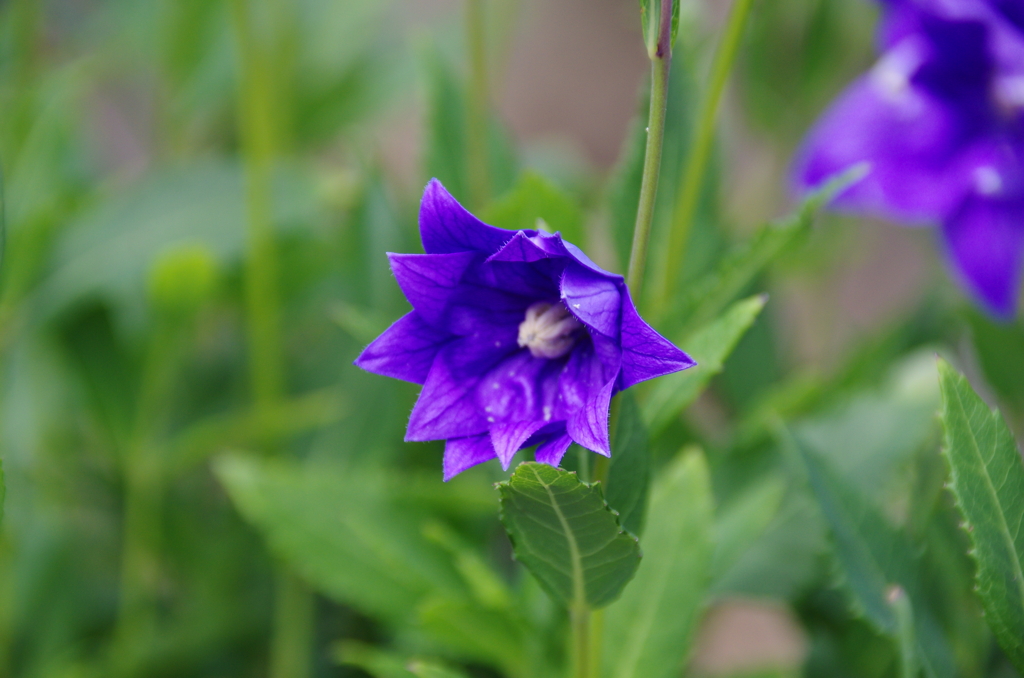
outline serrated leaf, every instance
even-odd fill
[[[381,475],[356,469],[334,469],[320,465],[305,467],[278,460],[260,460],[240,455],[218,457],[213,468],[241,515],[262,533],[271,550],[317,590],[338,601],[387,621],[406,621],[418,605],[426,596],[446,593],[457,599],[467,594],[446,555],[424,538],[411,512],[395,509],[391,490]]]
[[[709,473],[703,454],[695,451],[681,455],[662,471],[652,489],[650,514],[646,528],[644,561],[633,583],[623,594],[622,598],[607,610],[605,620],[603,664],[606,678],[670,678],[681,675],[683,665],[688,655],[698,614],[702,608],[709,583],[713,549],[712,540],[713,509]]]
[[[946,434],[943,451],[951,470],[951,489],[963,514],[977,565],[977,591],[986,615],[986,619],[1000,645],[1019,671],[1024,672],[1024,573],[1021,568],[1024,557],[1024,535],[1021,530],[1024,519],[1024,470],[1020,453],[1009,430],[998,411],[992,411],[973,390],[967,380],[941,359],[938,366],[944,406],[942,416]]]
[[[861,179],[867,173],[864,167],[856,166],[831,180],[805,198],[796,211],[788,218],[761,226],[749,240],[737,246],[723,258],[714,271],[697,281],[675,311],[676,317],[689,328],[706,323],[717,315],[761,273],[767,265],[801,241],[810,231],[819,210],[841,192]]]
[[[679,343],[697,362],[697,366],[684,371],[662,377],[658,380],[643,407],[643,414],[651,435],[656,436],[680,412],[694,401],[713,376],[721,372],[725,360],[743,335],[748,330],[763,308],[768,299],[763,296],[755,296],[736,303],[727,310],[725,314]]]
[[[791,453],[797,456],[806,472],[808,481],[832,535],[836,560],[844,579],[843,583],[850,596],[854,610],[861,615],[880,633],[891,638],[899,647],[906,644],[906,629],[890,601],[890,596],[897,586],[905,592],[914,611],[914,629],[919,656],[928,673],[939,678],[952,678],[955,672],[952,656],[945,639],[927,605],[928,598],[920,589],[917,555],[907,535],[893,527],[886,517],[849,483],[834,472],[820,455],[786,434],[782,441]]]
[[[582,211],[572,199],[540,174],[527,170],[519,178],[515,186],[491,205],[481,217],[485,222],[498,227],[513,230],[537,228],[537,220],[542,219],[550,231],[559,231],[565,239],[580,246],[585,245],[583,228],[584,218]]]
[[[600,608],[615,600],[633,576],[640,561],[640,549],[636,539],[623,532],[614,514],[604,501],[600,487],[583,483],[572,473],[543,464],[527,462],[519,465],[509,480],[498,485],[500,493],[500,518],[513,544],[516,558],[525,565],[553,598],[572,608]]]
[[[640,410],[632,393],[626,390],[618,395],[618,418],[612,442],[612,454],[608,470],[606,497],[609,506],[619,513],[619,520],[624,529],[635,535],[640,535],[642,530],[649,482],[650,457],[647,431]]]

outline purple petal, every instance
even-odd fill
[[[448,481],[458,474],[474,466],[495,458],[495,452],[487,434],[474,436],[458,438],[451,438],[446,440],[443,463],[444,482]]]
[[[500,357],[493,348],[465,338],[460,338],[450,343],[437,354],[421,392],[411,414],[405,437],[406,442],[433,440],[476,435],[486,432],[489,426],[476,401],[475,392],[482,375],[486,373]]]
[[[488,258],[488,262],[521,262],[530,263],[554,257],[566,257],[568,254],[561,240],[560,236],[536,233],[532,234],[527,231],[518,231],[500,250]]]
[[[1011,319],[1016,313],[1024,259],[1024,201],[976,197],[967,200],[960,210],[945,223],[943,229],[948,255],[962,285],[993,314],[1004,319]]]
[[[592,345],[576,346],[560,377],[558,384],[559,398],[566,414],[567,432],[574,441],[587,448],[610,457],[610,448],[608,430],[608,410],[615,383],[618,377],[619,369],[609,370],[602,362]]]
[[[473,252],[459,252],[447,254],[400,254],[388,253],[391,269],[399,285],[409,302],[426,321],[436,325],[440,323],[449,299],[468,268],[480,255]]]
[[[622,374],[619,388],[624,390],[640,382],[695,366],[696,362],[689,356],[655,331],[640,317],[627,291],[623,296],[621,339],[622,354],[621,359]]]
[[[503,470],[507,470],[514,455],[535,432],[544,426],[545,422],[538,420],[528,420],[508,423],[493,424],[490,430],[491,441],[498,458],[501,462]]]
[[[419,218],[421,237],[425,251],[430,254],[439,254],[470,251],[483,252],[490,255],[498,250],[512,237],[513,232],[486,225],[461,206],[446,190],[437,179],[432,179],[427,185],[421,202]]]
[[[582,322],[591,328],[615,340],[619,339],[622,296],[619,286],[622,282],[614,277],[599,274],[580,265],[572,264],[567,266],[561,282],[561,298],[571,313]]]
[[[395,322],[366,348],[354,362],[355,365],[369,372],[419,384],[423,384],[426,380],[435,357],[444,346],[455,337],[450,334],[438,329],[425,322],[416,311],[412,311]]]
[[[567,261],[563,258],[549,258],[530,263],[508,262],[489,260],[467,272],[464,284],[500,290],[513,290],[521,297],[528,298],[530,303],[540,300],[556,300],[559,296],[559,283]]]
[[[915,56],[908,47],[902,54],[898,48],[883,58],[873,71],[856,82],[837,100],[812,131],[798,157],[796,169],[797,183],[805,188],[817,186],[832,176],[862,162],[870,163],[870,174],[838,197],[837,205],[905,222],[928,222],[940,220],[957,205],[972,188],[976,168],[987,160],[974,157],[973,139],[977,136],[980,120],[975,116],[968,116],[903,81],[913,70]]]
[[[576,260],[576,261],[592,271],[599,274],[622,280],[622,276],[608,272],[595,263],[578,247],[572,243],[564,240],[562,242],[564,247],[570,256]]]
[[[544,463],[557,467],[561,461],[572,442],[572,438],[567,434],[562,434],[540,444],[535,451],[535,460],[540,463]]]
[[[596,396],[587,401],[584,406],[567,420],[567,431],[569,435],[575,442],[584,447],[607,457],[611,456],[609,433],[609,409],[615,381],[610,379],[599,391]]]
[[[513,341],[517,335],[519,324],[524,320],[527,307],[537,299],[530,297],[522,296],[513,292],[464,282],[449,298],[444,318],[444,327],[454,334],[463,335],[470,335],[482,330],[487,331],[501,330],[512,334]]]
[[[480,381],[477,394],[477,402],[490,425],[512,422],[535,421],[541,424],[558,419],[561,413],[558,403],[558,392],[559,376],[562,372],[565,360],[551,360],[533,357],[528,350],[520,350],[496,366]]]

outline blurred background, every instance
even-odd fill
[[[623,271],[637,201],[630,188],[646,114],[647,62],[635,0],[3,0],[0,4],[0,143],[6,237],[0,292],[0,450],[8,489],[0,548],[0,676],[82,678],[96,676],[391,676],[419,653],[439,657],[477,677],[558,675],[563,617],[511,560],[491,483],[504,477],[493,462],[441,484],[441,444],[403,444],[404,425],[418,388],[362,373],[350,365],[360,350],[406,308],[383,253],[420,251],[415,215],[422,186],[434,175],[486,220],[510,228],[531,227],[540,215],[611,270]],[[1019,429],[1024,405],[1024,329],[994,324],[968,306],[946,278],[933,232],[826,215],[800,244],[763,269],[743,292],[771,294],[769,304],[702,397],[651,443],[659,459],[692,442],[708,449],[718,505],[761,515],[764,523],[717,572],[689,671],[694,676],[895,676],[895,652],[840,603],[819,517],[789,477],[764,429],[768,413],[781,413],[903,525],[925,529],[920,506],[939,517],[922,536],[943,559],[929,580],[944,629],[959,630],[953,652],[961,675],[1000,675],[1001,660],[976,618],[954,515],[940,488],[933,352],[948,348]],[[849,0],[780,0],[756,3],[722,113],[714,157],[677,296],[765,223],[792,210],[787,164],[801,137],[834,95],[873,62],[874,3]],[[729,1],[685,0],[673,74],[655,244],[675,199],[695,105]],[[467,149],[468,6],[484,8],[487,126],[483,190]],[[664,270],[655,245],[650,270]]]

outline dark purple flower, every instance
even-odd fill
[[[870,174],[838,198],[838,206],[911,224],[939,224],[951,266],[959,282],[993,314],[1011,318],[1017,308],[1024,254],[1024,3],[1017,0],[887,0],[880,29],[881,57],[873,69],[853,83],[823,116],[809,136],[796,162],[797,183],[804,188],[817,185],[830,176],[857,163],[869,162]]]
[[[447,480],[470,467],[497,457],[506,469],[517,450],[536,444],[536,460],[556,466],[572,442],[609,457],[608,411],[612,395],[639,382],[693,366],[694,361],[646,324],[638,315],[622,277],[602,270],[560,235],[531,230],[509,231],[485,225],[461,206],[435,179],[426,188],[418,217],[425,254],[389,254],[392,270],[412,309],[366,348],[354,363],[367,371],[424,385],[407,426],[406,441],[446,440],[443,477]]]

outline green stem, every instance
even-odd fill
[[[671,63],[671,26],[672,0],[662,0],[659,38],[655,50],[651,56],[651,90],[646,149],[638,208],[627,276],[627,284],[634,298],[639,299],[642,286],[660,173],[665,128],[669,74]]]
[[[278,289],[278,263],[273,234],[271,192],[274,161],[280,148],[283,130],[279,91],[275,77],[277,56],[269,46],[280,43],[254,31],[252,12],[247,0],[232,0],[233,21],[241,60],[241,78],[238,109],[246,180],[246,198],[249,246],[245,272],[245,294],[249,343],[249,363],[256,413],[260,417],[271,414],[284,393],[284,371]],[[277,579],[275,621],[271,646],[271,678],[307,678],[311,671],[310,658],[314,634],[312,593],[291,574],[283,573]],[[280,27],[282,18],[274,16],[273,24]],[[281,5],[273,4],[270,9],[281,9]]]
[[[572,630],[572,674],[574,678],[594,678],[596,665],[591,655],[591,610],[584,606],[574,606],[570,611],[570,619]]]
[[[257,410],[266,410],[278,400],[283,390],[283,374],[277,282],[277,259],[273,236],[271,195],[273,164],[277,143],[277,119],[275,105],[273,74],[270,56],[255,34],[246,0],[233,0],[232,5],[235,28],[241,59],[241,80],[239,110],[242,150],[246,179],[246,201],[249,247],[244,280],[249,346],[249,365],[255,402]]]
[[[145,655],[137,652],[157,637],[160,576],[161,517],[164,485],[164,471],[162,457],[156,441],[165,423],[177,373],[183,336],[181,328],[166,318],[159,317],[155,324],[143,367],[132,435],[124,454],[123,477],[125,489],[122,534],[118,613],[115,636],[120,647],[113,670],[116,675],[130,676],[140,673]]]
[[[467,0],[467,39],[470,61],[470,85],[467,97],[467,164],[470,201],[475,209],[483,208],[490,199],[490,183],[487,139],[488,135],[487,124],[489,105],[489,87],[488,78],[484,0]]]
[[[301,678],[311,675],[312,671],[310,645],[315,630],[313,626],[314,614],[314,598],[307,585],[290,571],[282,569],[277,572],[276,583],[275,634],[272,640],[270,675],[275,678]]]
[[[673,216],[669,237],[666,268],[655,295],[654,308],[657,314],[664,313],[672,293],[677,287],[685,256],[692,224],[704,184],[704,179],[713,141],[717,114],[722,96],[736,57],[748,16],[754,0],[734,0],[725,31],[714,56],[708,87],[705,92],[686,164],[679,196]]]

